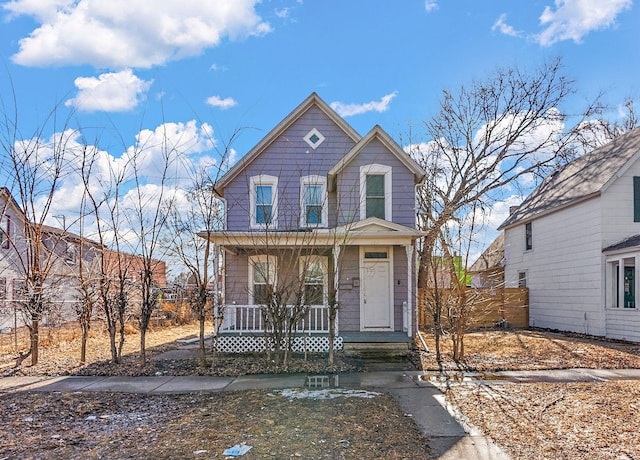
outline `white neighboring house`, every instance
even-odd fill
[[[578,332],[618,339],[640,341],[640,308],[637,297],[640,292],[640,278],[637,267],[640,267],[640,128],[636,128],[551,174],[509,217],[500,227],[505,233],[505,283],[507,287],[529,287],[530,326]]]
[[[42,245],[40,252],[42,266],[51,264],[45,284],[52,306],[50,310],[42,319],[42,324],[55,324],[75,319],[74,304],[78,301],[79,287],[78,271],[80,266],[79,261],[80,253],[83,257],[85,274],[100,251],[100,246],[96,243],[64,230],[48,226],[42,225]],[[0,329],[4,331],[24,324],[18,302],[23,298],[22,291],[25,285],[26,245],[25,230],[26,216],[7,188],[0,187]],[[79,250],[82,241],[83,251]]]

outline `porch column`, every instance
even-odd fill
[[[413,244],[409,244],[404,246],[407,258],[407,304],[408,308],[407,323],[407,334],[410,338],[412,335],[412,300],[413,295],[412,291],[413,271],[413,263],[414,248]]]
[[[214,317],[214,336],[217,336],[219,332],[220,316],[220,309],[218,293],[220,291],[219,280],[219,260],[220,248],[214,244],[213,247],[214,256],[213,259],[213,275],[214,279],[213,286],[214,291],[213,295]]]
[[[618,294],[617,304],[616,307],[621,308],[625,307],[624,306],[624,258],[619,258],[618,262],[617,290]]]

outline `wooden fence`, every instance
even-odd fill
[[[470,315],[469,328],[490,327],[506,321],[510,327],[524,328],[529,326],[528,288],[522,288],[470,289],[466,290],[469,303],[468,308]],[[434,322],[428,303],[433,297],[433,289],[420,290],[418,320],[420,328],[425,329],[430,328]],[[439,294],[446,299],[453,292],[448,289],[441,289]],[[442,322],[447,322],[445,317]]]

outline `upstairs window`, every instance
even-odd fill
[[[4,249],[8,249],[10,245],[9,237],[10,233],[10,220],[9,216],[5,215],[0,218],[0,248]]]
[[[532,227],[532,223],[528,223],[526,224],[525,225],[525,250],[532,250],[533,246]]]
[[[278,181],[277,177],[264,175],[251,177],[251,193],[250,200],[251,228],[277,228],[277,185]]]
[[[366,211],[365,218],[376,217],[383,219],[385,218],[385,199],[384,176],[385,175],[371,174],[366,176]]]
[[[300,221],[301,227],[326,227],[328,219],[327,214],[327,206],[326,179],[320,176],[306,176],[301,178],[301,217]]]
[[[360,189],[361,193],[360,218],[363,219],[374,217],[391,221],[392,219],[392,168],[389,166],[375,164],[360,166]]]

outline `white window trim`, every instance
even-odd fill
[[[300,183],[300,228],[310,228],[327,227],[328,225],[327,187],[327,182],[326,177],[317,175],[301,176]],[[321,221],[319,224],[307,224],[305,188],[308,185],[320,185],[321,187],[322,202]]]
[[[327,304],[328,296],[328,258],[325,256],[310,255],[312,256],[301,256],[299,259],[299,274],[302,278],[304,286],[304,283],[305,270],[311,262],[318,261],[321,263],[323,272],[323,302],[325,306]],[[306,302],[306,298],[304,301]]]
[[[261,255],[257,255],[253,256],[249,256],[248,263],[248,305],[255,305],[254,300],[253,287],[255,264],[264,262],[269,263],[273,265],[273,280],[270,280],[272,285],[276,285],[277,271],[277,256]]]
[[[310,147],[314,150],[318,147],[324,142],[325,138],[316,128],[314,128],[306,134],[303,139]],[[314,144],[311,140],[312,139],[310,138],[314,136],[318,137],[318,141]]]
[[[259,175],[250,177],[250,189],[249,193],[250,197],[250,229],[263,229],[267,228],[276,229],[278,221],[278,177],[267,175]],[[269,224],[263,224],[257,223],[256,215],[257,217],[256,206],[257,202],[256,189],[256,185],[270,185],[273,187],[272,204],[272,218]]]
[[[640,285],[639,269],[640,265],[640,254],[635,253],[622,253],[606,258],[605,263],[605,304],[606,308],[618,311],[639,311],[639,303],[638,301]],[[617,282],[618,279],[622,279],[624,275],[625,259],[634,259],[635,275],[634,285],[635,299],[635,306],[631,307],[624,307],[624,282]],[[621,303],[617,303],[618,299]]]
[[[393,201],[392,196],[392,168],[393,167],[374,163],[361,166],[360,169],[360,220],[364,220],[366,217],[366,176],[370,174],[384,174],[385,200],[385,220],[389,221],[393,221],[392,210],[392,205]]]

